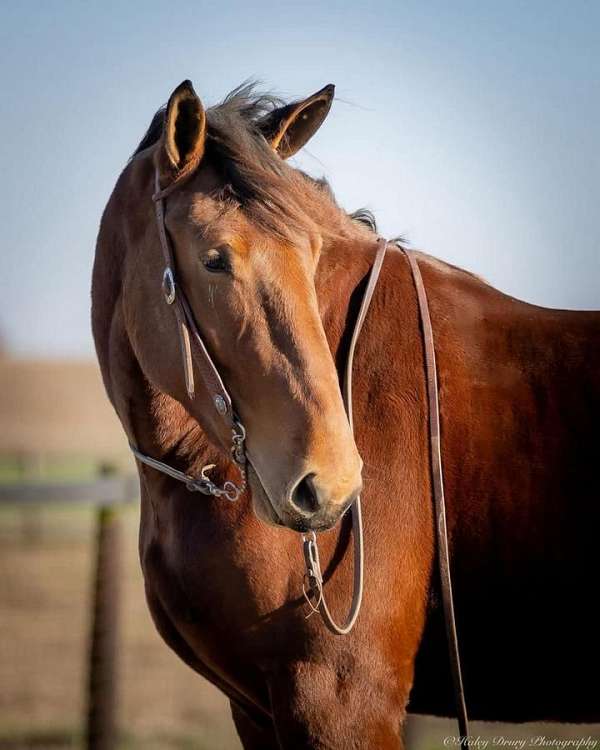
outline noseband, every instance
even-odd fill
[[[190,176],[187,172],[164,189],[160,187],[159,175],[156,169],[154,200],[157,225],[165,266],[162,283],[162,289],[165,301],[173,310],[176,317],[187,392],[190,399],[195,398],[194,362],[210,396],[221,426],[220,438],[230,449],[230,455],[240,474],[239,484],[227,480],[220,488],[206,474],[215,464],[204,465],[198,477],[193,477],[143,453],[130,443],[131,451],[139,461],[185,484],[188,490],[236,501],[245,491],[247,486],[245,441],[246,431],[234,409],[231,397],[203,341],[184,291],[176,279],[174,256],[165,221],[165,198]],[[412,251],[401,248],[407,258],[416,292],[422,333],[429,415],[429,439],[432,484],[436,523],[438,558],[443,608],[458,719],[461,747],[468,749],[468,722],[464,694],[454,611],[440,444],[439,396],[433,334],[426,292],[416,256]],[[334,620],[325,600],[316,533],[312,532],[302,537],[306,571],[303,591],[311,610],[308,616],[318,611],[328,628],[336,635],[346,635],[354,626],[361,606],[363,590],[363,531],[360,496],[351,507],[354,548],[354,586],[351,606],[344,625],[338,625]],[[388,244],[385,239],[379,238],[376,252],[352,335],[344,374],[343,399],[350,426],[353,430],[352,403],[352,372],[354,351],[378,281]]]

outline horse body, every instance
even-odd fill
[[[595,643],[593,618],[586,614],[590,593],[597,584],[599,567],[590,554],[600,518],[594,456],[599,448],[595,430],[600,414],[598,387],[600,316],[596,313],[552,310],[533,306],[509,297],[463,273],[450,269],[445,275],[434,272],[425,277],[430,292],[440,371],[444,466],[459,630],[470,713],[480,719],[514,721],[536,720],[597,721],[600,712],[593,678],[600,664],[600,652]],[[419,661],[424,678],[415,685],[410,708],[435,713],[444,709],[444,695],[433,697],[431,676],[443,657],[440,623],[433,616],[424,635]]]
[[[437,589],[423,357],[416,295],[403,251],[390,249],[356,353],[354,379],[355,440],[363,461],[366,588],[363,609],[354,631],[342,638],[329,634],[317,616],[309,617],[302,593],[303,556],[298,533],[264,524],[252,512],[248,493],[236,504],[192,494],[184,486],[146,467],[140,467],[141,497],[140,553],[150,611],[163,638],[185,662],[212,681],[231,699],[234,718],[245,748],[399,748],[405,710],[451,716],[453,703]],[[598,417],[598,314],[545,310],[509,298],[470,274],[421,255],[420,262],[430,304],[439,366],[443,453],[456,606],[468,704],[473,719],[598,721],[593,682],[600,663],[586,601],[600,574],[591,552],[599,514],[592,472],[597,445],[593,429]],[[170,372],[155,372],[157,358],[178,365],[179,357],[169,318],[144,301],[162,270],[156,251],[139,263],[139,243],[155,244],[151,207],[138,199],[151,191],[151,160],[142,158],[131,163],[116,186],[101,225],[94,276],[94,334],[106,388],[132,442],[191,473],[216,455],[207,436],[181,400],[171,395]],[[375,237],[349,220],[321,252],[315,280],[320,315],[337,370],[341,373],[362,288],[375,252]],[[345,515],[338,527],[319,536],[326,592],[336,613],[347,607],[353,582],[349,518]],[[233,473],[229,462],[221,458],[217,466],[222,479]],[[125,232],[120,217],[129,215]],[[289,426],[281,423],[282,440]]]

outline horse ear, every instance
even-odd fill
[[[319,128],[327,115],[330,109],[334,95],[335,88],[333,84],[329,84],[305,100],[277,108],[265,116],[257,123],[260,130],[273,149],[285,160],[303,147]]]
[[[170,172],[170,176],[174,176],[187,167],[200,161],[204,152],[206,136],[206,117],[204,109],[189,80],[184,80],[172,93],[166,108],[162,140],[162,152],[159,156],[161,172]]]

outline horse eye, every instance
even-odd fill
[[[230,270],[229,262],[225,254],[221,251],[217,249],[209,249],[202,258],[202,263],[207,270],[211,272],[225,272]]]

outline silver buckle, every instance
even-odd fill
[[[176,290],[174,277],[172,269],[170,267],[166,267],[163,275],[162,288],[166,303],[170,306],[175,301],[176,295]]]

